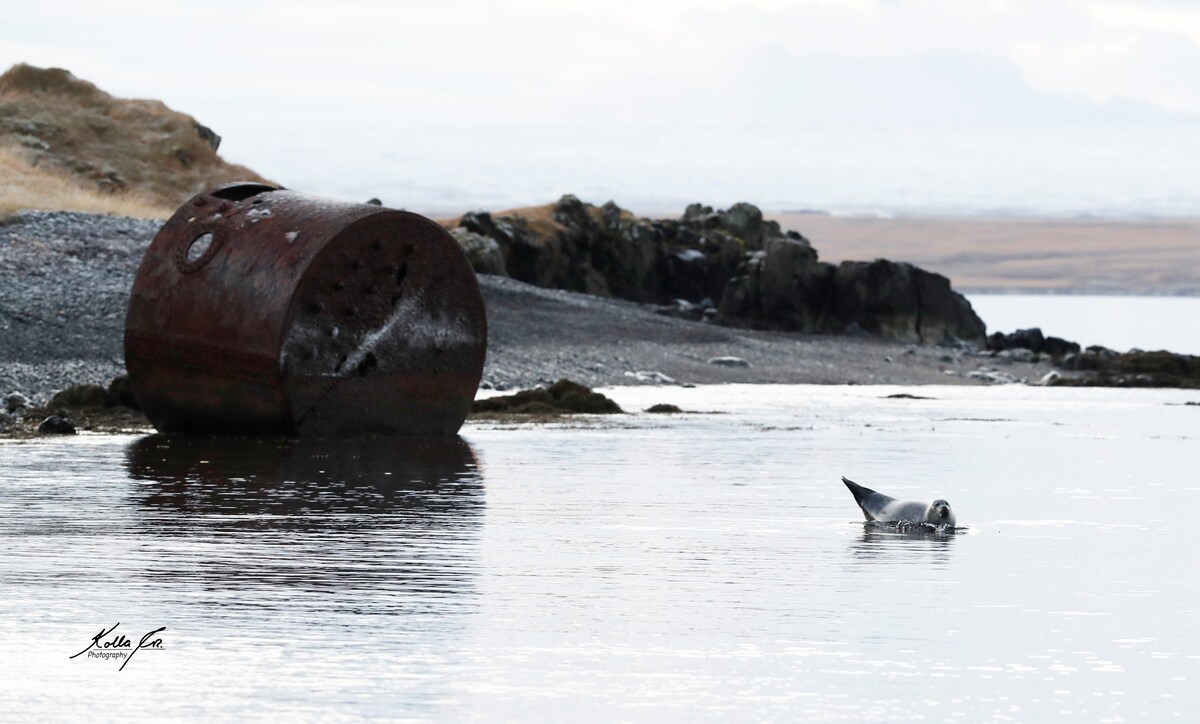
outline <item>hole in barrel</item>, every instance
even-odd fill
[[[376,356],[369,351],[363,358],[358,365],[356,371],[359,376],[364,376],[371,370],[378,366],[378,362]]]
[[[206,233],[192,240],[186,251],[185,257],[186,263],[195,263],[201,259],[211,246],[213,241],[213,233]]]
[[[258,195],[264,193],[279,190],[275,187],[253,183],[239,183],[226,186],[211,192],[211,196],[221,199],[238,202]]]

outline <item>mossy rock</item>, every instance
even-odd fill
[[[108,392],[116,404],[134,410],[141,411],[140,405],[133,392],[132,386],[128,375],[119,375],[111,381],[108,388]]]
[[[548,388],[538,388],[520,391],[512,395],[501,396],[475,401],[472,413],[499,413],[540,415],[553,414],[616,414],[624,412],[615,402],[583,385],[565,379],[561,379]]]
[[[1160,386],[1182,387],[1191,388],[1200,387],[1200,356],[1184,355],[1163,351],[1129,353],[1119,356],[1114,362],[1112,372],[1123,375],[1149,375]]]
[[[48,408],[54,409],[63,408],[106,408],[115,406],[116,402],[106,389],[97,385],[89,384],[82,384],[73,386],[56,393],[50,401]]]
[[[561,379],[549,388],[548,392],[553,399],[555,405],[570,412],[593,414],[618,414],[623,412],[619,405],[602,394],[598,393],[583,385],[565,379]]]
[[[1076,378],[1064,378],[1056,382],[1056,386],[1154,387],[1200,389],[1200,356],[1185,355],[1162,351],[1144,352],[1136,351],[1105,358],[1099,354],[1082,354],[1073,369],[1092,372]]]

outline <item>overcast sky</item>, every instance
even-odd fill
[[[1200,3],[1165,0],[662,0],[565,2],[561,0],[442,0],[438,2],[124,2],[4,2],[0,23],[0,65],[21,62],[64,67],[118,96],[159,98],[225,134],[228,153],[254,163],[253,140],[273,127],[287,132],[363,128],[384,129],[509,127],[598,128],[728,128],[731,139],[760,130],[854,123],[893,128],[1155,124],[1192,127],[1200,116]]]

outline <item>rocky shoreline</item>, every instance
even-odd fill
[[[970,382],[969,373],[982,365],[968,348],[909,345],[868,337],[791,334],[723,326],[660,314],[659,307],[619,299],[537,287],[510,278],[481,274],[479,278],[489,313],[489,350],[484,385],[509,390],[569,378],[591,386],[656,383],[668,379],[681,383],[859,383],[918,384]],[[0,272],[6,280],[0,292],[0,393],[19,391],[42,405],[56,392],[78,383],[106,385],[123,371],[123,327],[128,294],[142,254],[159,227],[159,222],[70,212],[28,212],[0,228]],[[1050,370],[1048,363],[1022,365],[1016,376],[1035,380]],[[724,357],[744,359],[745,365],[709,364],[709,360]]]
[[[925,385],[1011,382],[1196,387],[1200,378],[1200,358],[1164,353],[1120,354],[1097,348],[1082,350],[1070,343],[1027,332],[992,337],[986,344],[947,337],[938,345],[899,342],[861,329],[850,335],[810,334],[716,324],[711,313],[694,318],[665,312],[662,305],[539,287],[503,275],[479,274],[489,317],[489,345],[483,387],[508,390],[547,385],[564,378],[592,387],[639,384],[789,383]],[[47,405],[54,393],[84,382],[105,387],[123,371],[123,327],[129,289],[145,248],[159,228],[159,222],[70,212],[27,212],[0,228],[0,272],[6,281],[0,288],[0,394],[21,393],[35,409]]]

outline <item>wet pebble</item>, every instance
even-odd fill
[[[752,366],[750,362],[740,357],[727,356],[708,358],[708,364],[718,366],[748,368]]]

